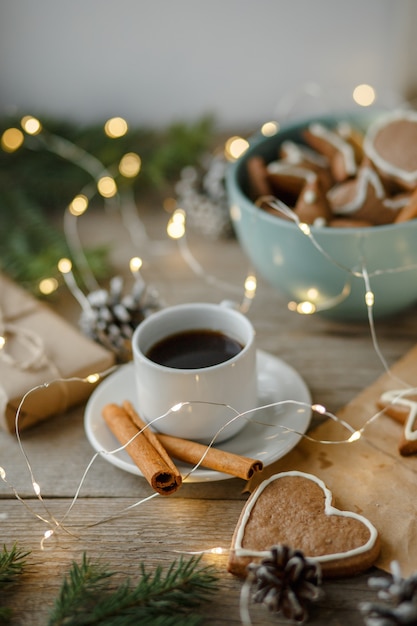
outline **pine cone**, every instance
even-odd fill
[[[136,327],[148,314],[160,308],[156,294],[148,291],[144,284],[135,281],[129,294],[123,296],[123,279],[115,276],[110,282],[109,290],[101,289],[91,292],[86,296],[90,306],[90,310],[83,310],[79,322],[80,327],[87,336],[114,352],[119,362],[126,362],[132,358],[131,338]]]
[[[366,626],[417,626],[417,573],[415,573],[407,579],[402,578],[398,563],[394,562],[391,565],[392,578],[388,579],[383,577],[373,577],[368,580],[368,585],[373,589],[377,590],[377,597],[385,603],[383,604],[367,602],[359,605],[360,610],[365,619]]]
[[[194,230],[210,238],[231,237],[233,232],[229,214],[229,209],[225,183],[225,175],[228,164],[224,157],[219,155],[206,155],[197,166],[187,166],[181,171],[180,178],[176,185],[176,191],[179,205],[185,210],[187,217],[187,224]]]
[[[258,564],[249,564],[249,576],[256,588],[254,596],[254,602],[264,604],[272,611],[280,613],[285,617],[301,623],[308,618],[307,607],[308,602],[315,601],[321,597],[321,591],[319,587],[321,583],[321,569],[318,563],[305,558],[302,552],[282,545],[271,547],[271,553]]]

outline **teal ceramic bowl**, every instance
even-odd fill
[[[354,320],[365,320],[368,316],[367,292],[373,294],[372,310],[374,317],[388,316],[404,310],[417,302],[417,219],[403,223],[361,228],[343,228],[311,227],[311,236],[305,235],[295,223],[281,219],[257,207],[250,199],[247,192],[246,162],[252,156],[261,154],[268,162],[277,158],[279,146],[283,141],[290,140],[302,143],[301,132],[311,121],[319,121],[331,127],[342,120],[349,121],[364,130],[375,119],[376,113],[366,114],[346,114],[335,117],[327,116],[308,119],[282,127],[275,136],[265,137],[260,134],[252,137],[248,150],[229,167],[226,177],[226,182],[231,218],[237,238],[257,273],[288,298],[289,306],[294,308],[302,302],[313,302],[317,312],[335,319]]]

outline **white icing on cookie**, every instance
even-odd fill
[[[382,200],[385,195],[385,191],[381,182],[376,172],[369,167],[364,167],[358,172],[356,194],[352,200],[344,205],[337,206],[337,214],[347,215],[358,211],[363,205],[367,196],[368,186],[371,185],[374,189],[375,194],[377,198]],[[328,199],[332,203],[333,193],[335,197],[338,192],[337,188],[334,188],[328,192]]]
[[[384,198],[383,203],[384,207],[390,209],[395,210],[400,209],[406,206],[410,201],[410,196],[405,195],[403,196],[388,198]]]
[[[301,167],[303,166],[298,167],[294,164],[285,162],[286,161],[272,161],[267,165],[267,169],[268,173],[281,175],[291,176],[302,179],[306,180],[308,182],[314,182],[317,178],[317,174],[311,170]]]
[[[315,191],[311,189],[307,189],[303,194],[303,198],[306,204],[312,204],[316,202],[317,200],[317,195]]]
[[[294,164],[298,164],[302,162],[307,162],[322,168],[326,168],[329,164],[328,159],[324,156],[307,147],[299,145],[292,141],[287,140],[282,143],[281,148],[285,155],[284,157],[287,162]]]
[[[395,111],[395,112],[385,115],[377,119],[368,129],[365,136],[363,145],[365,154],[369,157],[378,169],[390,176],[405,181],[408,185],[417,184],[417,171],[406,170],[393,164],[382,157],[375,148],[374,143],[376,137],[380,130],[392,122],[407,120],[417,124],[417,112],[413,111]]]
[[[409,441],[417,441],[417,402],[408,399],[404,396],[412,394],[413,395],[417,393],[417,389],[409,389],[407,390],[393,390],[383,393],[380,398],[381,402],[387,404],[403,406],[409,409],[409,412],[404,429],[404,437]]]
[[[238,557],[255,557],[266,558],[270,553],[270,551],[253,551],[242,547],[245,529],[253,508],[258,498],[265,488],[272,482],[284,476],[296,476],[305,478],[314,482],[321,488],[325,496],[324,513],[329,516],[332,515],[351,518],[359,521],[368,528],[370,535],[368,541],[361,546],[347,551],[319,556],[315,556],[314,560],[322,563],[350,557],[363,554],[370,550],[375,544],[377,539],[377,530],[368,519],[360,515],[350,511],[342,511],[332,506],[332,494],[321,479],[313,475],[294,470],[274,475],[264,481],[260,485],[248,501],[240,524],[237,532],[235,544],[235,552]],[[308,558],[313,558],[311,555],[304,555]]]
[[[323,139],[331,145],[343,155],[346,171],[349,176],[353,176],[357,169],[353,147],[345,141],[339,136],[319,123],[314,123],[310,125],[309,130],[314,135]]]

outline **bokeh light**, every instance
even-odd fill
[[[233,136],[228,139],[225,144],[224,154],[227,160],[232,161],[237,159],[247,150],[249,146],[249,142],[245,139],[241,137],[237,136]]]
[[[109,176],[104,176],[98,180],[97,184],[97,188],[99,192],[103,197],[108,198],[114,197],[117,193],[117,186],[114,179]]]
[[[49,295],[56,291],[58,287],[58,282],[56,278],[52,277],[48,278],[45,278],[40,281],[38,286],[39,290],[40,293],[44,295]]]
[[[269,121],[269,122],[264,123],[261,128],[261,132],[263,136],[268,137],[275,135],[279,130],[280,127],[278,122],[273,121]]]
[[[71,272],[72,268],[72,263],[69,259],[64,257],[59,260],[58,264],[58,268],[61,273],[65,274]]]
[[[360,84],[355,87],[353,91],[353,98],[356,103],[361,106],[365,107],[369,106],[373,104],[376,98],[376,94],[374,89],[371,85],[367,84]]]
[[[3,150],[10,153],[15,151],[23,144],[24,140],[24,136],[21,130],[17,128],[9,128],[3,132],[1,139],[1,146]]]
[[[30,135],[36,135],[40,133],[42,129],[42,125],[38,119],[32,116],[28,115],[29,116],[24,116],[21,120],[21,125],[25,132]]]
[[[121,175],[128,178],[132,178],[138,175],[141,168],[141,159],[137,153],[131,152],[125,154],[121,159],[119,163],[119,171]]]
[[[75,196],[71,203],[70,203],[68,208],[71,214],[75,216],[79,216],[83,214],[87,210],[89,202],[87,197],[82,194],[78,194],[80,195]]]
[[[185,219],[186,215],[184,209],[177,209],[173,214],[168,223],[167,228],[167,234],[173,239],[179,239],[184,236],[185,232]]]
[[[125,135],[128,130],[128,126],[127,121],[120,117],[113,117],[108,120],[105,124],[104,129],[106,135],[111,138],[119,138]]]

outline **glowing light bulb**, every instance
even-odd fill
[[[171,411],[174,412],[178,412],[183,407],[183,403],[181,402],[171,407]]]
[[[37,482],[33,482],[33,488],[36,495],[39,495],[41,491],[40,488],[39,484]]]
[[[139,257],[132,257],[130,260],[129,265],[131,272],[134,273],[139,271],[143,265],[143,260]]]
[[[0,350],[4,348],[6,343],[6,339],[5,337],[0,335]]]
[[[87,376],[85,380],[89,383],[92,384],[96,383],[100,378],[100,376],[98,373],[94,373]]]
[[[97,181],[97,188],[99,192],[103,197],[108,198],[114,197],[117,193],[117,186],[115,181],[112,177],[108,176],[104,176]]]
[[[296,307],[296,311],[300,314],[304,315],[308,315],[312,314],[316,312],[316,308],[315,304],[309,301],[305,301],[298,303]]]
[[[131,152],[125,154],[120,160],[118,169],[121,175],[128,178],[133,178],[138,175],[142,164],[141,159],[138,154]]]
[[[298,225],[299,228],[305,235],[309,236],[311,234],[311,230],[309,225],[303,222],[300,222]]]
[[[16,151],[23,144],[24,140],[24,136],[21,130],[17,128],[9,128],[3,132],[1,139],[1,146],[3,150],[10,153]]]
[[[42,125],[38,119],[32,116],[28,115],[29,116],[24,116],[21,120],[21,125],[27,134],[36,135],[40,133],[42,129]]]
[[[230,161],[233,161],[237,159],[247,150],[249,146],[249,142],[245,139],[241,137],[237,136],[233,136],[228,139],[225,144],[224,154],[226,159]]]
[[[354,442],[360,439],[361,437],[361,433],[360,431],[356,431],[349,437],[348,442],[349,443]]]
[[[279,123],[275,121],[270,121],[265,123],[264,123],[261,128],[261,132],[263,136],[269,137],[274,135],[279,131],[280,127]]]
[[[312,404],[312,410],[320,414],[325,414],[326,412],[326,408],[322,405],[318,404],[314,404],[313,406]]]
[[[69,204],[68,209],[73,216],[79,216],[83,214],[87,210],[89,203],[87,196],[83,194],[79,194],[73,198],[72,202]]]
[[[61,258],[58,263],[58,268],[61,273],[65,274],[71,272],[72,268],[72,262],[67,258]]]
[[[254,275],[250,275],[246,278],[244,286],[246,291],[248,291],[252,292],[256,290],[257,285],[257,281],[255,276]]]
[[[168,223],[167,228],[167,233],[171,238],[175,239],[179,239],[184,236],[185,232],[185,212],[181,209],[177,209],[173,214]]]
[[[113,117],[108,120],[105,124],[104,129],[106,135],[111,138],[119,138],[125,135],[128,130],[128,126],[127,121],[120,117]]]
[[[3,480],[7,479],[6,478],[6,472],[3,467],[0,467],[0,478]]]
[[[369,307],[373,306],[374,302],[374,293],[371,291],[367,291],[365,295],[365,302],[368,307]]]
[[[355,87],[353,91],[353,100],[359,105],[365,107],[369,106],[373,104],[376,98],[376,94],[374,88],[368,84],[360,84]]]
[[[51,277],[49,278],[45,278],[40,281],[38,286],[39,292],[43,294],[44,295],[49,295],[58,289],[58,282],[55,277]]]

